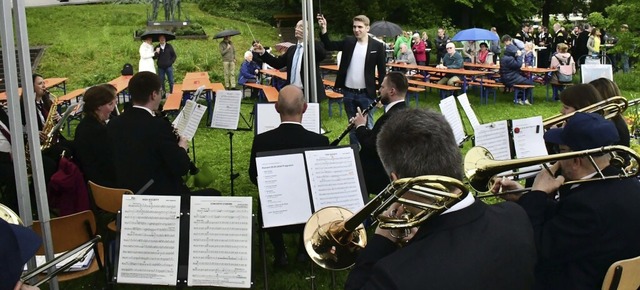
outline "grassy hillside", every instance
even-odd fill
[[[73,89],[106,82],[118,76],[124,63],[131,63],[137,69],[139,41],[133,41],[133,32],[145,25],[146,14],[151,6],[133,5],[94,5],[34,8],[27,9],[30,46],[47,45],[46,50],[38,71],[46,77],[69,77],[68,88]],[[220,190],[226,195],[230,195],[229,137],[226,130],[208,128],[203,120],[195,139],[198,166],[204,170],[210,171],[214,179],[211,186]],[[253,34],[267,46],[279,42],[277,30],[269,25],[256,23],[254,19],[230,19],[208,15],[198,10],[194,4],[182,4],[192,21],[199,22],[210,36],[223,29],[239,29],[243,35],[234,37],[239,68],[244,50],[249,47],[252,40],[247,21]],[[208,71],[213,82],[222,82],[222,65],[218,48],[218,41],[206,40],[179,40],[171,41],[179,56],[174,68],[177,82],[181,81],[187,71]],[[533,106],[516,106],[512,104],[513,94],[498,93],[498,101],[494,104],[480,106],[477,91],[469,91],[469,98],[481,122],[487,122],[540,115],[547,117],[560,111],[561,105],[557,102],[546,102],[544,88],[540,87],[535,90],[535,101]],[[257,189],[248,179],[247,172],[253,132],[235,131],[233,140],[234,171],[241,174],[235,181],[235,195],[254,197],[254,211],[257,207]],[[271,270],[271,255],[269,242],[268,247],[269,284],[271,289],[310,289],[308,265],[293,262],[288,270]],[[346,116],[338,117],[336,107],[332,118],[327,115],[327,103],[323,101],[321,113],[322,124],[331,140],[335,139],[347,125]],[[254,246],[254,288],[262,289],[265,284],[256,236]],[[634,92],[638,77],[637,72],[625,76],[615,75],[622,81],[621,86],[628,89],[624,95],[630,97]],[[434,91],[421,95],[420,106],[438,110],[438,92]],[[330,289],[331,281],[329,272],[315,268],[317,289]],[[170,287],[119,285],[118,289],[175,289]],[[61,289],[79,289],[91,280],[87,279],[82,281],[63,284]],[[242,115],[248,119],[254,103],[248,102],[242,105]],[[293,260],[296,248],[294,236],[289,236],[289,255]],[[337,288],[342,288],[347,271],[337,272]],[[471,127],[467,125],[467,131],[472,134]],[[247,127],[241,120],[240,127]],[[467,143],[463,152],[471,146]]]

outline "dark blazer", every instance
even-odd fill
[[[383,43],[376,40],[369,36],[368,41],[367,54],[365,62],[364,76],[367,93],[370,99],[375,99],[376,95],[376,90],[382,82],[386,74],[386,51]],[[354,36],[349,36],[340,41],[330,41],[328,32],[320,35],[321,40],[324,45],[325,49],[332,51],[342,51],[342,55],[339,69],[335,83],[336,87],[341,88],[345,88],[345,84],[347,71],[352,59],[357,40]],[[377,84],[376,82],[376,66],[378,73]]]
[[[290,84],[293,58],[298,47],[294,45],[287,49],[286,53],[278,57],[276,57],[266,52],[261,56],[257,53],[253,52],[254,58],[260,59],[272,67],[279,69],[286,67],[287,69],[287,76],[286,85]],[[326,58],[326,52],[322,44],[318,40],[315,43],[315,56],[316,66],[315,70],[319,72],[318,64]],[[326,98],[324,87],[321,76],[318,72],[316,76],[315,84],[317,88],[317,94],[318,101],[322,100]],[[301,79],[304,80],[304,75],[303,71],[304,63],[304,59],[301,63]]]
[[[107,133],[107,128],[105,124],[101,124],[94,116],[85,115],[76,128],[75,133],[74,145],[76,154],[75,156],[86,180],[91,181],[100,185],[111,187],[115,187],[115,177],[116,171],[113,162],[113,156]]]
[[[282,123],[278,128],[256,135],[253,141],[251,152],[249,170],[249,176],[252,183],[257,184],[256,152],[261,152],[291,149],[329,146],[329,141],[327,137],[307,130],[301,125],[289,123]]]
[[[153,116],[143,109],[133,107],[128,109],[119,117],[108,123],[107,130],[109,139],[113,152],[116,175],[116,187],[131,189],[134,193],[143,187],[151,178],[155,181],[146,191],[145,194],[159,194],[176,195],[189,192],[181,177],[186,175],[189,169],[190,160],[185,149],[179,146],[171,124],[162,118]]]
[[[391,115],[406,108],[405,101],[396,104],[386,113],[379,118],[372,129],[367,129],[366,126],[361,126],[356,129],[356,135],[360,144],[360,158],[365,180],[368,193],[377,194],[389,184],[389,176],[386,172],[380,160],[376,147],[377,136],[383,126]]]
[[[168,43],[165,44],[165,50],[161,49],[159,53],[155,52],[156,48],[160,48],[160,44],[157,45],[154,49],[154,58],[157,59],[157,63],[159,68],[167,69],[167,68],[171,67],[177,58],[175,51],[172,46]]]
[[[533,232],[525,213],[515,204],[507,202],[489,206],[477,199],[473,204],[466,208],[430,219],[423,223],[414,237],[405,247],[399,248],[389,240],[379,235],[374,235],[359,256],[346,281],[345,289],[382,289],[386,290],[439,289],[460,289],[523,290],[530,289],[534,280],[533,272],[536,259],[535,246],[533,242]]]
[[[635,178],[628,178],[586,183],[568,191],[566,195],[561,197],[559,202],[549,202],[545,193],[540,191],[533,191],[522,196],[518,202],[528,214],[534,229],[536,243],[539,255],[539,262],[536,275],[536,289],[600,289],[608,267],[615,261],[635,257],[640,255],[640,197],[640,182]],[[616,174],[620,171],[610,166],[602,170],[605,175]]]

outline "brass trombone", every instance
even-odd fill
[[[622,115],[629,105],[627,99],[621,96],[615,96],[610,98],[580,109],[568,114],[558,114],[543,120],[543,126],[545,130],[549,129],[564,122],[573,116],[576,112],[597,113],[601,114],[605,119],[610,119],[618,115]]]
[[[588,157],[597,172],[593,178],[569,181],[565,182],[563,185],[575,184],[612,179],[617,179],[633,177],[637,177],[640,173],[637,164],[639,164],[640,156],[633,150],[625,146],[616,145],[593,149],[535,157],[510,160],[495,160],[490,152],[485,147],[472,147],[465,156],[464,165],[465,174],[471,187],[479,192],[488,192],[493,186],[493,180],[499,174],[507,171],[534,165],[539,165],[561,160],[583,157]],[[592,157],[607,154],[612,156],[610,165],[620,168],[622,173],[617,175],[605,176]],[[620,156],[625,153],[635,161],[636,166],[629,170],[623,166],[624,163]],[[499,194],[487,194],[480,196],[480,198],[520,192],[531,190],[529,189],[522,189],[522,190],[503,192]]]
[[[317,264],[325,269],[336,270],[346,269],[354,264],[358,251],[367,245],[366,232],[361,223],[370,216],[379,223],[380,227],[384,229],[407,229],[418,226],[430,218],[438,215],[466,197],[469,191],[461,181],[450,177],[431,175],[412,178],[405,178],[394,181],[364,206],[361,210],[354,214],[348,210],[341,207],[326,207],[313,214],[306,223],[303,235],[305,247],[310,258]],[[398,218],[380,215],[394,203],[398,203],[418,209],[416,214],[406,214]],[[408,198],[403,196],[409,192],[415,196]]]

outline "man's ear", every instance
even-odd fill
[[[305,113],[308,107],[308,104],[306,103],[304,103],[302,111],[303,115]]]
[[[278,102],[275,103],[275,108],[278,113],[280,113],[279,106]]]

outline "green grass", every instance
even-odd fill
[[[108,81],[118,76],[123,63],[131,63],[137,68],[139,41],[133,41],[133,32],[145,24],[147,5],[132,4],[128,5],[93,5],[35,8],[27,9],[30,46],[48,45],[38,71],[46,77],[69,77],[68,89],[80,88]],[[213,172],[214,180],[210,186],[219,189],[226,195],[230,194],[229,138],[227,130],[207,128],[204,117],[195,139],[198,166]],[[535,100],[533,106],[517,106],[512,104],[513,95],[499,92],[497,102],[479,106],[478,94],[474,91],[469,91],[469,99],[481,122],[528,117],[539,115],[546,117],[559,113],[561,106],[559,102],[546,102],[544,88],[538,87],[534,91]],[[209,71],[212,82],[222,82],[222,65],[218,48],[218,41],[206,40],[176,40],[171,42],[178,54],[175,70],[177,82],[181,81],[187,71]],[[244,19],[230,19],[209,15],[199,11],[195,5],[183,3],[183,8],[190,16],[191,20],[202,24],[207,34],[212,35],[221,30],[231,28],[240,30],[243,34],[233,38],[237,49],[238,69],[245,48],[249,48],[252,38]],[[250,151],[254,132],[236,131],[233,138],[234,172],[241,174],[235,181],[235,194],[239,196],[254,196],[254,210],[257,209],[257,188],[250,182],[247,174]],[[271,245],[267,242],[269,278],[270,289],[309,289],[309,266],[294,263],[286,270],[275,271],[271,266]],[[321,104],[321,120],[330,140],[336,139],[348,124],[345,115],[339,117],[334,107],[334,117],[328,117],[327,102]],[[251,20],[251,32],[267,46],[279,42],[276,29],[266,24],[261,25]],[[615,75],[627,98],[637,95],[636,83],[639,78],[637,71],[627,75]],[[264,283],[256,236],[254,243],[254,288],[262,290]],[[420,107],[438,110],[439,94],[435,91],[420,94]],[[331,281],[329,272],[315,268],[317,289],[330,289]],[[166,287],[131,285],[118,285],[118,289],[174,289],[174,287]],[[84,279],[79,282],[63,283],[61,289],[79,289],[92,280]],[[288,241],[290,259],[295,256],[296,240],[289,234]],[[348,271],[336,272],[338,288],[342,288]],[[242,114],[248,118],[253,106],[251,102],[242,105]],[[471,128],[463,115],[468,134],[472,133]],[[467,143],[462,150],[461,155],[471,146]],[[346,138],[341,144],[349,143]],[[382,110],[377,110],[378,118]],[[240,128],[246,126],[241,122]]]

